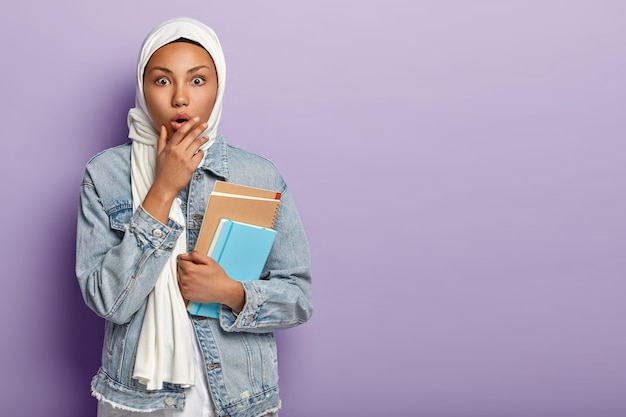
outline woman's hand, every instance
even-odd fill
[[[245,302],[245,293],[241,283],[229,277],[220,265],[210,257],[202,254],[196,251],[178,255],[177,262],[177,276],[183,299],[204,303],[216,302],[229,306],[235,313],[239,313],[243,309]]]
[[[167,223],[171,204],[178,194],[189,182],[193,173],[200,163],[205,154],[200,148],[209,138],[199,136],[207,127],[207,123],[200,123],[197,116],[186,123],[168,139],[166,127],[162,126],[157,144],[157,150],[155,179],[142,204],[145,210],[162,223]]]

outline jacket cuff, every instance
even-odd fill
[[[136,233],[140,238],[154,247],[163,250],[173,250],[178,239],[185,228],[169,218],[167,225],[161,223],[144,210],[140,205],[136,210],[130,222],[129,228]]]
[[[223,330],[232,332],[232,331],[249,329],[257,327],[258,313],[263,301],[262,294],[259,287],[255,281],[241,281],[245,294],[245,304],[242,310],[239,314],[235,314],[228,306],[221,305],[220,310],[220,323]]]

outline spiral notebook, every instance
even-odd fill
[[[279,209],[281,193],[276,191],[217,181],[211,194],[206,208],[196,247],[199,252],[207,254],[219,223],[223,218],[269,228],[273,227]]]

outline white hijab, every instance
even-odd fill
[[[149,390],[162,389],[163,381],[189,386],[194,384],[193,332],[184,301],[180,294],[176,278],[176,256],[186,251],[186,233],[182,233],[179,238],[171,255],[147,301],[147,306],[139,341],[133,376],[146,385]],[[161,47],[180,38],[185,38],[199,43],[209,52],[215,64],[218,80],[216,100],[204,136],[208,136],[209,141],[201,147],[206,152],[216,138],[218,125],[221,114],[225,82],[225,62],[222,49],[215,32],[207,26],[191,18],[182,17],[165,21],[154,28],[144,41],[138,60],[137,70],[135,108],[130,109],[128,116],[129,137],[132,141],[131,166],[131,178],[133,205],[134,210],[141,204],[153,182],[155,173],[157,144],[159,130],[150,117],[145,100],[143,88],[143,78],[144,70],[152,54]],[[170,210],[170,218],[182,226],[186,224],[180,205],[180,201],[176,199]]]

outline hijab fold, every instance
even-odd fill
[[[185,232],[180,235],[170,256],[147,300],[145,315],[138,343],[133,377],[146,385],[149,390],[160,390],[165,382],[179,384],[186,387],[194,384],[194,365],[193,330],[176,278],[176,255],[186,252],[186,227]],[[162,46],[182,38],[197,42],[207,50],[215,64],[218,80],[216,100],[204,134],[210,140],[201,147],[205,152],[215,140],[221,112],[225,81],[225,62],[221,46],[215,32],[207,26],[191,18],[182,17],[165,21],[154,28],[144,41],[138,60],[135,107],[128,111],[129,137],[132,141],[131,164],[131,182],[134,211],[139,207],[153,183],[155,174],[157,145],[159,130],[149,115],[143,91],[143,78],[144,70],[152,54]],[[170,209],[169,217],[179,224],[185,226],[185,220],[180,200],[176,199]]]

